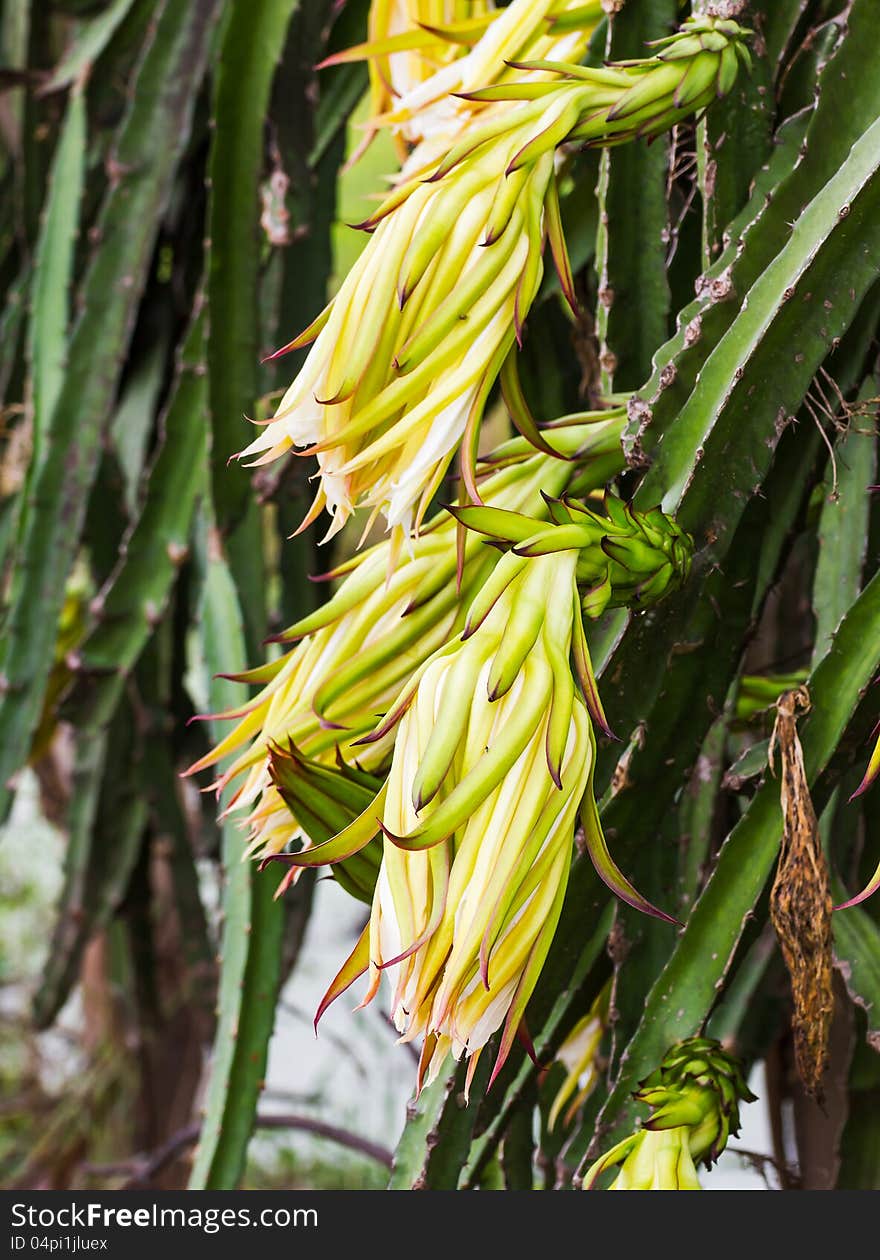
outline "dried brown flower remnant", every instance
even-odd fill
[[[781,851],[770,899],[770,914],[791,982],[794,1007],[792,1025],[797,1071],[808,1094],[822,1102],[822,1079],[828,1063],[828,1040],[833,1012],[831,916],[832,912],[829,873],[819,836],[817,821],[810,795],[797,728],[797,714],[809,710],[810,700],[806,686],[780,695],[769,754],[772,769],[775,747],[779,746],[781,757],[781,803],[784,821]]]

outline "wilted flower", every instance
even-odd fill
[[[775,706],[776,702],[784,692],[802,686],[807,680],[809,671],[805,669],[786,674],[745,675],[740,679],[736,703],[735,716],[740,721],[747,722],[755,716]],[[854,800],[867,791],[880,775],[880,723],[871,735],[876,742],[863,778],[849,799]],[[860,892],[834,907],[835,910],[846,910],[865,901],[880,889],[880,863],[871,878]]]
[[[459,445],[466,473],[473,464],[482,412],[490,390],[521,329],[542,277],[544,237],[548,237],[565,294],[574,302],[571,274],[561,227],[555,173],[555,149],[569,139],[585,145],[616,144],[633,137],[654,135],[707,104],[732,84],[739,61],[747,58],[737,24],[693,18],[651,58],[598,70],[536,61],[523,65],[528,78],[467,94],[472,102],[516,101],[516,105],[476,121],[439,161],[431,161],[402,183],[363,225],[373,235],[330,305],[285,351],[315,341],[303,367],[259,436],[240,454],[253,464],[268,463],[295,448],[318,457],[320,485],[307,522],[327,508],[335,533],[359,504],[385,515],[389,528],[402,535],[417,528]]]
[[[665,1055],[660,1067],[644,1080],[634,1097],[653,1109],[642,1129],[619,1143],[588,1170],[582,1188],[593,1189],[602,1172],[620,1164],[620,1171],[610,1190],[701,1190],[695,1167],[701,1160],[709,1169],[724,1149],[730,1136],[739,1132],[739,1103],[754,1101],[754,1095],[748,1090],[739,1061],[723,1049],[719,1042],[696,1036],[676,1045]]]
[[[273,784],[269,764],[270,748],[292,743],[307,756],[333,760],[337,746],[351,759],[351,743],[374,726],[377,714],[385,713],[405,680],[438,648],[461,630],[468,604],[496,565],[499,555],[471,533],[464,537],[461,555],[457,556],[457,523],[449,513],[439,512],[395,563],[391,542],[383,541],[335,572],[344,579],[330,601],[280,635],[280,642],[294,645],[279,659],[237,676],[239,681],[261,685],[261,690],[244,708],[214,717],[239,719],[233,730],[189,771],[194,774],[237,752],[216,783],[218,793],[234,780],[243,777],[226,810],[247,811],[252,850],[262,855],[282,851],[302,830]],[[493,455],[479,492],[487,502],[539,515],[546,511],[542,490],[560,491],[576,474],[582,484],[601,485],[623,465],[619,439],[626,412],[619,408],[575,417],[550,435],[562,459],[536,453],[522,438],[506,443]],[[357,752],[359,762],[368,767],[378,765],[389,750],[392,736],[384,742]]]

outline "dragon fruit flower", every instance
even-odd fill
[[[366,43],[335,53],[318,68],[368,60],[371,86],[367,142],[380,126],[391,129],[404,160],[412,146],[422,146],[416,165],[449,147],[482,109],[463,99],[462,94],[512,76],[511,63],[524,60],[580,61],[603,10],[599,0],[515,0],[504,8],[477,0],[372,0]]]
[[[567,141],[600,147],[661,133],[730,89],[747,54],[736,23],[692,18],[650,58],[597,69],[542,61],[521,64],[526,79],[501,83],[466,94],[471,103],[510,105],[476,120],[453,146],[406,178],[363,225],[372,237],[329,306],[301,336],[277,353],[315,343],[275,414],[239,456],[253,465],[269,463],[293,450],[317,457],[319,486],[305,525],[327,508],[333,535],[360,505],[384,516],[397,541],[418,532],[428,506],[459,447],[467,487],[473,498],[472,476],[483,410],[491,389],[521,332],[542,277],[544,240],[548,239],[565,297],[577,307],[558,203],[555,153]]]
[[[392,1017],[404,1041],[423,1039],[419,1085],[434,1078],[448,1055],[469,1060],[468,1083],[486,1042],[500,1032],[494,1073],[505,1063],[552,941],[568,881],[576,822],[582,822],[586,849],[608,887],[632,905],[669,921],[632,887],[613,862],[604,839],[592,787],[596,747],[594,725],[610,734],[597,689],[584,629],[578,570],[593,574],[595,567],[581,549],[594,549],[607,561],[593,515],[571,522],[572,507],[544,498],[550,524],[494,507],[451,509],[460,520],[504,542],[511,534],[518,545],[505,552],[471,598],[461,631],[419,666],[370,735],[355,742],[354,750],[382,745],[394,733],[390,772],[380,791],[362,814],[326,843],[282,858],[296,868],[346,861],[383,830],[384,849],[367,929],[327,992],[321,1010],[365,971],[370,975],[365,1003],[372,1000],[386,971],[392,986]],[[648,584],[645,534],[638,513],[628,518],[639,572]],[[649,514],[657,540],[655,570],[667,566],[666,546],[673,523]],[[622,530],[619,511],[605,518],[609,531]],[[631,571],[621,566],[622,581],[631,583]]]
[[[338,752],[368,768],[377,766],[390,750],[393,737],[355,751],[352,743],[373,728],[377,714],[386,713],[403,683],[432,653],[461,631],[468,605],[498,562],[498,553],[470,532],[464,533],[460,558],[456,546],[460,527],[450,512],[440,511],[408,549],[395,556],[387,538],[335,572],[342,579],[332,599],[278,636],[287,649],[281,657],[236,677],[243,683],[260,686],[258,693],[240,709],[212,716],[237,721],[228,735],[188,770],[192,775],[236,753],[215,784],[218,793],[238,781],[225,810],[242,815],[250,837],[248,849],[261,857],[282,851],[305,834],[272,780],[270,761],[273,747],[287,748],[291,743],[306,756],[333,762]],[[626,409],[618,408],[570,417],[550,435],[560,458],[537,452],[522,438],[514,438],[488,457],[479,489],[486,503],[542,517],[547,508],[541,492],[560,491],[576,475],[582,485],[601,486],[623,466],[620,439]]]
[[[384,970],[392,976],[392,1017],[404,1041],[423,1037],[420,1083],[434,1078],[447,1055],[469,1058],[469,1080],[486,1041],[503,1027],[494,1072],[505,1062],[554,934],[568,880],[579,804],[591,785],[595,751],[593,728],[584,700],[577,694],[570,665],[576,604],[575,553],[560,553],[531,562],[505,584],[512,557],[506,555],[494,570],[504,588],[479,625],[470,619],[462,638],[435,655],[391,715],[401,711],[381,820],[386,842],[368,930],[370,985],[366,1001],[375,994]]]

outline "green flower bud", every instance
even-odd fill
[[[532,557],[567,549],[578,550],[576,573],[585,614],[595,618],[611,606],[647,607],[682,585],[689,575],[693,546],[692,539],[669,517],[656,508],[643,514],[611,495],[605,495],[603,515],[570,498],[548,504],[552,522],[544,527],[524,515],[485,506],[453,509],[461,523],[498,541],[511,544],[514,555]]]
[[[382,783],[374,776],[344,763],[341,759],[332,767],[304,757],[291,741],[286,748],[277,745],[270,747],[268,757],[269,774],[274,788],[313,846],[325,843],[356,820],[373,801]],[[334,878],[350,895],[369,905],[372,900],[382,858],[382,844],[377,835],[369,844],[331,867]],[[285,854],[274,854],[265,860],[287,863],[290,869],[279,886],[276,896],[284,892],[304,869],[293,864]]]
[[[596,748],[593,721],[607,731],[586,644],[576,574],[584,534],[596,534],[595,521],[552,499],[544,502],[556,523],[543,527],[533,518],[490,506],[455,513],[470,520],[479,511],[523,527],[528,537],[545,540],[533,555],[507,550],[472,598],[461,635],[434,652],[414,674],[373,732],[356,746],[380,745],[396,729],[389,777],[373,803],[331,841],[287,858],[295,866],[344,860],[370,841],[379,818],[386,839],[366,937],[333,983],[323,1006],[364,970],[371,979],[365,1001],[373,1000],[385,969],[393,979],[392,1016],[404,1040],[424,1038],[419,1082],[433,1079],[447,1054],[470,1059],[468,1081],[486,1041],[503,1028],[493,1079],[508,1054],[555,932],[572,860],[574,827],[580,809],[589,853],[609,886],[633,905],[665,918],[634,891],[610,860],[600,826],[592,786]]]
[[[672,1046],[657,1069],[643,1081],[633,1097],[653,1108],[639,1133],[629,1136],[596,1162],[584,1178],[583,1189],[593,1189],[603,1171],[620,1164],[620,1172],[610,1189],[700,1189],[695,1166],[700,1161],[709,1169],[724,1149],[730,1136],[739,1133],[739,1103],[754,1101],[754,1095],[748,1090],[740,1062],[722,1048],[720,1042],[696,1036]]]

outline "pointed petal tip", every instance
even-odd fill
[[[289,345],[285,345],[271,352],[260,359],[261,365],[276,361],[292,351],[293,347]]]
[[[854,907],[861,904],[870,897],[877,891],[878,885],[877,881],[873,881],[870,885],[856,895],[843,902],[832,907],[833,912],[843,911]]]
[[[510,1047],[509,1046],[500,1050],[495,1062],[487,1087],[487,1091],[491,1089],[497,1077],[503,1068],[508,1056]]]
[[[859,785],[850,796],[847,803],[850,803],[865,794],[878,777],[878,773],[871,774],[867,773]]]
[[[319,713],[313,709],[314,714],[317,719],[322,730],[329,731],[347,731],[349,728],[343,724],[338,723],[324,717]]]
[[[389,827],[381,819],[377,818],[376,821],[384,837],[400,848],[406,840],[412,839],[412,837],[406,837],[398,835],[391,831]]]
[[[261,645],[265,647],[276,644],[286,644],[295,642],[300,636],[290,637],[285,630],[275,635],[269,636],[262,640]]]

